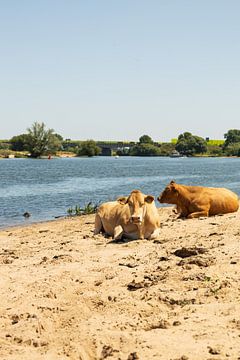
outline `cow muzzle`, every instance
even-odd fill
[[[135,224],[139,224],[143,221],[142,220],[140,216],[132,216],[131,218],[131,222]]]

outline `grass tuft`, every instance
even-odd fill
[[[75,207],[71,207],[67,209],[67,212],[69,216],[76,216],[87,215],[96,213],[96,212],[98,208],[99,204],[93,204],[92,202],[88,202],[82,209],[80,206],[76,205]]]

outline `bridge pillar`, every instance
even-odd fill
[[[100,155],[103,156],[112,156],[113,154],[113,150],[109,147],[101,147],[102,152],[101,153]]]

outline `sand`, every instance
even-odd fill
[[[181,360],[226,359],[240,359],[240,212],[207,218],[186,220],[178,220],[170,208],[159,209],[162,221],[161,233],[158,239],[153,241],[142,240],[115,242],[101,235],[93,236],[94,215],[63,219],[0,231],[0,288],[1,292],[0,315],[0,359],[24,360],[29,359],[76,359],[80,360],[99,359],[120,360],[147,359]]]

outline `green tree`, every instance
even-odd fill
[[[240,143],[240,130],[236,129],[231,129],[226,133],[224,135],[225,141],[223,147],[225,150],[230,144],[239,143]]]
[[[133,156],[156,156],[160,155],[160,149],[152,144],[146,143],[140,143],[130,149],[130,155]]]
[[[238,156],[239,158],[240,154],[240,142],[235,142],[237,143],[230,143],[224,150],[225,154],[228,156]]]
[[[139,139],[139,143],[141,144],[145,143],[144,144],[148,143],[146,144],[152,144],[154,143],[151,137],[147,135],[142,135]]]
[[[28,135],[26,134],[21,134],[16,136],[15,136],[10,139],[11,147],[12,150],[17,151],[22,151],[26,150],[28,141]]]
[[[175,149],[175,144],[171,143],[161,143],[159,147],[159,153],[160,151],[159,155],[162,156],[168,156],[172,154],[172,153]]]
[[[95,141],[93,140],[87,140],[83,142],[82,142],[78,151],[77,150],[77,155],[80,156],[86,156],[90,157],[98,155],[101,153],[101,149],[97,146]]]
[[[27,129],[28,133],[27,132],[26,143],[26,149],[30,152],[31,156],[31,157],[36,158],[46,154],[53,154],[58,150],[61,148],[61,142],[58,137],[54,134],[54,130],[52,129],[46,129],[46,125],[42,122],[42,123],[35,122],[32,126],[32,127]]]
[[[223,150],[221,145],[209,145],[208,143],[207,148],[207,154],[210,156],[222,156],[224,155]]]
[[[122,148],[121,148],[116,151],[116,155],[122,156],[126,156],[130,155],[130,149],[128,147],[124,147]]]
[[[189,132],[185,132],[185,133],[179,135],[178,140],[175,147],[177,151],[184,155],[192,155],[196,154],[205,153],[207,150],[207,142],[202,138],[198,136],[193,135]]]
[[[59,134],[58,133],[54,133],[54,136],[59,139],[60,142],[62,143],[64,141],[63,137]]]
[[[75,153],[79,150],[81,143],[81,141],[75,141],[68,139],[67,139],[62,142],[62,147],[64,151],[69,151]]]
[[[8,140],[0,140],[0,150],[9,150],[11,147],[11,145]]]

